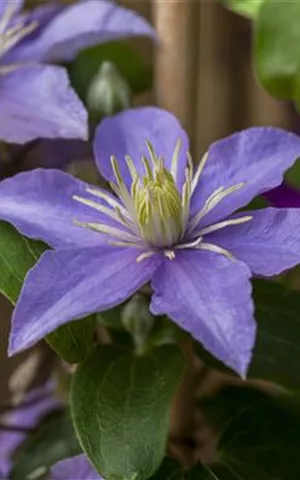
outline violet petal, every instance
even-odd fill
[[[155,293],[152,299],[151,310],[154,314],[166,314],[197,340],[201,342],[206,349],[220,360],[243,376],[245,376],[250,361],[255,338],[255,322],[253,316],[253,306],[251,295],[250,271],[246,265],[238,261],[230,260],[219,254],[196,250],[187,250],[180,252],[176,252],[176,258],[172,261],[166,260],[161,268],[156,272],[152,283]]]

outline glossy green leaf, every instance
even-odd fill
[[[132,93],[139,93],[151,88],[153,79],[153,68],[133,46],[122,41],[112,41],[88,49],[80,53],[72,65],[70,72],[73,86],[82,98],[85,100],[90,84],[103,62],[109,62],[117,67],[119,72],[128,84]]]
[[[14,467],[11,476],[11,480],[21,480],[33,478],[39,480],[39,472],[42,477],[53,464],[65,458],[79,454],[81,451],[69,414],[64,412],[50,417],[37,429],[35,433],[31,434],[16,455],[14,463]]]
[[[300,8],[300,2],[296,1],[265,1],[262,6],[257,19],[255,33],[255,49],[254,54],[256,68],[259,79],[265,88],[274,96],[283,99],[292,99],[297,103],[299,108],[300,102],[300,32],[299,28]]]
[[[219,480],[284,480],[300,478],[300,464],[298,460],[300,443],[300,406],[299,401],[287,395],[278,397],[266,395],[251,388],[247,388],[243,387],[228,387],[222,391],[212,400],[211,409],[211,416],[215,418],[222,412],[223,418],[223,429],[217,450],[215,464],[212,468]],[[227,419],[225,413],[227,409]]]
[[[180,350],[174,346],[161,347],[144,356],[137,356],[112,346],[96,348],[84,363],[80,365],[74,377],[71,399],[73,418],[81,445],[96,469],[108,480],[147,480],[159,467],[164,456],[169,424],[169,416],[172,398],[179,383],[183,368],[183,360]]]
[[[227,8],[240,15],[244,16],[253,20],[256,19],[256,18],[263,3],[269,0],[223,0],[223,1]]]
[[[1,273],[0,278],[0,292],[7,297],[13,305],[15,304],[19,295],[25,276],[29,269],[33,267],[38,260],[41,254],[48,248],[43,243],[25,238],[13,227],[8,223],[0,221],[0,269]]]
[[[70,363],[79,363],[83,361],[90,352],[93,346],[93,341],[95,317],[91,316],[84,319],[68,323],[62,326],[50,334],[45,339],[54,351],[66,361]]]
[[[300,389],[300,379],[298,366],[300,365],[300,293],[273,282],[269,282],[261,280],[255,280],[253,294],[256,310],[255,314],[257,322],[257,337],[252,360],[248,374],[248,378],[258,378],[275,382],[289,388]],[[196,346],[197,352],[204,362],[216,369],[229,372],[227,368],[215,359],[198,344]]]

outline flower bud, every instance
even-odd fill
[[[152,329],[154,322],[154,316],[150,313],[148,304],[145,298],[140,294],[135,294],[124,307],[122,314],[122,322],[125,329],[131,334],[133,338],[138,352],[143,352],[145,348],[149,334]]]
[[[92,116],[95,120],[99,120],[104,116],[108,116],[129,108],[131,103],[131,93],[130,88],[127,82],[112,63],[108,62],[103,62],[103,63],[94,77],[89,87],[87,95],[87,106]]]

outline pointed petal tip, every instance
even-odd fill
[[[14,337],[11,332],[9,339],[8,348],[7,354],[9,358],[10,358],[19,353],[23,350],[23,348],[15,344],[19,342],[16,342]]]

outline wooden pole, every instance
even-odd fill
[[[196,0],[157,0],[154,4],[154,22],[160,41],[157,48],[156,61],[156,72],[155,91],[156,103],[161,107],[173,112],[180,120],[190,136],[193,144],[195,133],[195,129],[197,85],[198,61],[200,2]]]

